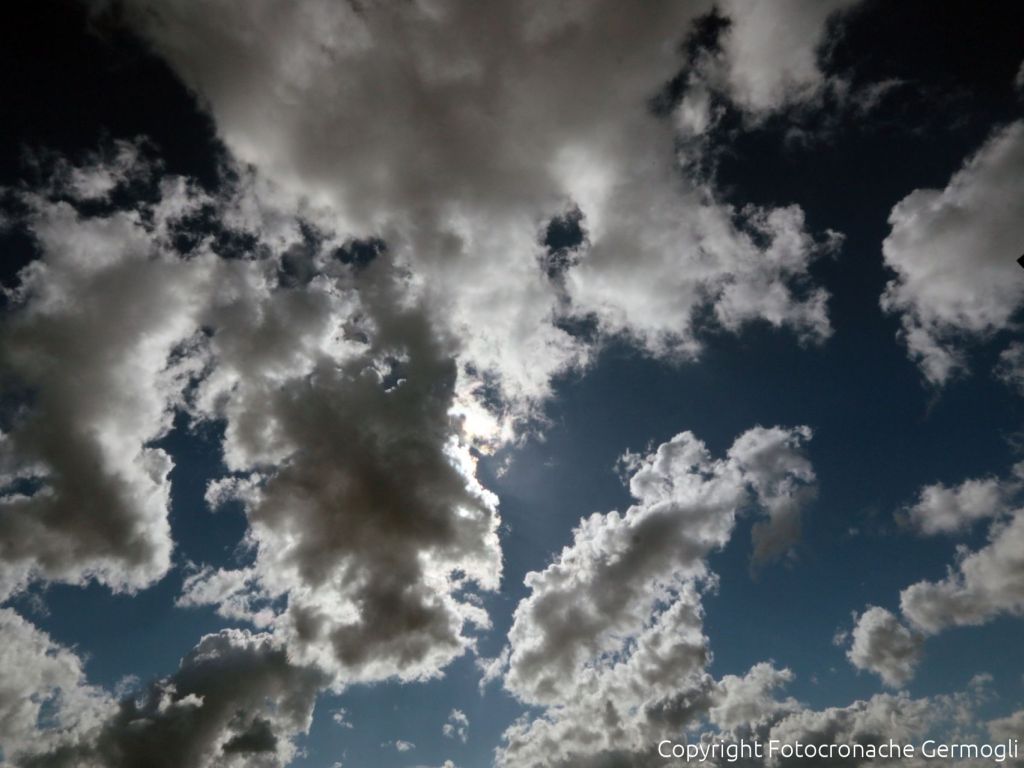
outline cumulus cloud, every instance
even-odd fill
[[[0,598],[6,597],[34,578],[78,584],[91,577],[115,590],[134,590],[148,585],[168,571],[172,546],[168,521],[170,456],[152,443],[170,430],[174,404],[194,368],[183,346],[198,329],[203,298],[216,272],[212,259],[181,260],[170,245],[169,223],[199,204],[200,196],[179,179],[164,180],[156,203],[142,203],[134,210],[111,209],[89,214],[77,210],[83,195],[96,196],[121,177],[142,183],[148,180],[148,165],[128,166],[138,150],[122,144],[111,167],[103,162],[64,171],[70,181],[59,181],[49,194],[23,189],[18,195],[26,214],[22,217],[39,250],[39,257],[20,272],[18,285],[8,290],[1,346],[6,394],[22,403],[0,433]]]
[[[153,758],[177,765],[278,765],[294,755],[294,737],[307,728],[316,687],[390,678],[430,678],[474,644],[472,628],[490,625],[476,593],[498,588],[501,569],[496,498],[476,480],[474,452],[512,439],[514,420],[536,416],[557,375],[586,365],[601,340],[623,335],[650,353],[684,360],[699,355],[707,322],[732,332],[761,321],[816,343],[830,335],[826,292],[809,278],[813,260],[839,246],[839,235],[808,233],[800,207],[763,208],[727,202],[707,179],[688,175],[674,156],[680,122],[651,109],[651,100],[684,65],[678,45],[711,3],[660,3],[639,15],[610,0],[555,7],[530,0],[490,6],[454,2],[276,5],[129,0],[124,16],[172,66],[211,114],[237,177],[213,193],[161,173],[139,143],[118,144],[79,166],[57,160],[48,187],[17,193],[41,257],[18,275],[0,351],[20,408],[0,436],[0,600],[37,579],[136,590],[162,577],[171,566],[169,455],[157,445],[177,413],[225,425],[221,454],[228,474],[208,489],[212,504],[237,498],[248,516],[244,564],[225,569],[199,563],[187,578],[178,605],[212,605],[232,621],[246,620],[266,632],[228,631],[205,638],[176,674],[122,705],[91,739],[51,752],[40,765],[128,765]],[[703,558],[728,540],[738,510],[755,504],[765,513],[753,532],[756,563],[790,551],[815,476],[800,452],[809,430],[750,431],[720,460],[688,433],[639,461],[631,484],[636,506],[583,522],[562,559],[534,579],[511,634],[507,686],[526,702],[557,703],[572,690],[586,690],[576,714],[641,735],[685,721],[712,695],[698,589],[710,579]],[[720,8],[734,23],[720,53],[727,92],[750,114],[814,98],[822,78],[815,62],[827,19],[842,3],[791,5],[800,34],[780,45],[758,33],[757,13],[739,3]],[[544,234],[552,217],[576,217],[581,240],[555,259]],[[627,657],[581,672],[589,660],[629,640],[637,644]],[[570,582],[586,594],[576,628],[568,604]],[[564,634],[565,644],[543,665],[536,651]],[[647,708],[620,715],[606,704],[622,697]],[[660,676],[676,679],[675,688],[639,690]],[[599,589],[621,574],[624,599]],[[595,338],[568,328],[596,326]],[[148,194],[115,195],[137,185]]]
[[[889,219],[891,230],[882,247],[886,265],[897,274],[886,288],[881,300],[884,310],[899,315],[902,325],[901,337],[929,383],[940,385],[965,367],[964,345],[1012,327],[1012,319],[1024,299],[1024,285],[1019,278],[1020,267],[1016,263],[1024,237],[1024,123],[1017,121],[994,131],[980,149],[954,174],[944,189],[917,189],[893,207]]]
[[[92,731],[109,715],[114,706],[112,699],[99,688],[87,684],[81,659],[72,650],[56,643],[45,633],[8,608],[0,608],[0,669],[4,670],[0,684],[0,742],[5,760],[16,760],[26,752],[52,749],[64,743],[73,742]]]
[[[983,624],[1002,614],[1020,615],[1024,610],[1024,510],[1016,509],[1008,520],[998,521],[991,528],[987,545],[973,552],[961,547],[956,564],[950,568],[946,578],[936,581],[919,581],[901,592],[901,607],[904,615],[924,632],[935,633],[951,626],[966,626]]]
[[[510,634],[505,686],[521,701],[545,707],[546,717],[521,720],[507,731],[499,765],[555,764],[612,750],[646,750],[658,734],[674,732],[708,709],[715,695],[715,683],[705,671],[710,651],[703,630],[699,588],[713,580],[705,558],[729,540],[738,512],[755,503],[771,516],[774,505],[797,504],[808,497],[801,492],[815,477],[801,449],[811,430],[757,427],[738,437],[723,459],[713,459],[705,445],[689,432],[678,435],[646,456],[627,456],[630,492],[638,502],[624,513],[595,514],[581,521],[569,546],[544,571],[527,574],[526,583],[531,593],[517,606]]]
[[[449,713],[448,720],[442,727],[442,733],[447,738],[457,738],[464,743],[468,740],[469,722],[468,718],[464,712],[458,709],[454,709]]]
[[[198,404],[212,403],[210,417],[227,417],[224,451],[229,468],[245,473],[259,472],[261,481],[232,486],[246,504],[255,561],[245,572],[203,572],[187,587],[182,599],[188,604],[214,603],[229,617],[253,610],[253,621],[268,621],[288,638],[296,655],[336,671],[341,681],[369,680],[398,675],[406,679],[432,675],[472,643],[463,630],[468,621],[486,627],[487,615],[474,603],[456,594],[475,584],[489,590],[497,587],[501,569],[495,497],[477,484],[468,445],[460,439],[459,420],[452,415],[457,370],[447,346],[434,335],[429,320],[415,308],[403,309],[389,287],[364,284],[359,302],[373,341],[340,360],[315,346],[305,355],[289,344],[285,354],[293,360],[287,369],[254,367],[252,357],[267,355],[259,325],[237,327],[212,343],[220,372],[200,385]],[[287,595],[287,607],[269,619],[259,607]],[[212,497],[231,495],[219,484]]]
[[[122,700],[117,710],[86,738],[25,759],[22,764],[36,768],[126,768],[143,765],[172,768],[229,768],[247,766],[274,768],[287,764],[296,754],[295,738],[310,727],[315,697],[323,682],[320,672],[291,664],[282,645],[269,635],[236,630],[225,630],[204,637],[172,676],[153,682],[143,694]]]
[[[179,606],[215,604],[227,618],[249,620],[292,642],[296,655],[334,671],[338,681],[431,676],[472,643],[464,625],[487,626],[487,615],[467,595],[473,586],[496,589],[501,569],[495,497],[476,483],[464,413],[456,413],[454,342],[435,330],[433,315],[409,300],[404,278],[386,255],[373,264],[352,264],[350,246],[301,225],[299,210],[277,208],[249,176],[212,196],[176,178],[156,179],[153,165],[124,150],[105,166],[64,167],[46,192],[20,192],[41,256],[20,273],[2,340],[8,386],[24,404],[0,438],[0,587],[5,598],[36,578],[80,583],[91,577],[119,591],[145,587],[168,571],[173,546],[168,523],[170,456],[152,444],[169,431],[175,411],[225,424],[223,459],[231,474],[210,486],[212,503],[239,497],[249,512],[251,564],[237,570],[198,566],[186,580]],[[146,186],[145,202],[83,204],[77,188],[65,181],[91,174]],[[221,251],[230,234],[245,245]]]
[[[920,581],[902,590],[899,601],[902,619],[885,609],[869,606],[860,616],[850,637],[842,637],[838,644],[853,640],[846,657],[857,667],[877,673],[887,685],[898,687],[911,679],[923,654],[923,636],[936,634],[949,627],[981,625],[1003,614],[1019,614],[1024,611],[1024,582],[1019,548],[1024,539],[1024,510],[1018,508],[1023,466],[1017,463],[1006,477],[969,479],[952,488],[941,483],[925,486],[920,490],[917,501],[905,512],[905,520],[923,535],[963,533],[979,520],[991,520],[987,545],[973,552],[963,545],[957,548],[956,562],[950,566],[944,579]]]
[[[711,185],[682,175],[674,162],[674,123],[650,110],[650,101],[684,65],[678,46],[711,3],[657,3],[638,15],[613,2],[575,3],[557,9],[527,0],[482,8],[467,2],[359,5],[321,2],[299,6],[208,4],[132,0],[126,16],[197,93],[230,151],[289,194],[326,208],[341,237],[380,238],[394,259],[411,273],[414,293],[433,307],[459,342],[459,396],[478,404],[496,387],[504,401],[496,417],[528,414],[550,391],[552,376],[586,364],[592,349],[587,339],[566,330],[565,318],[596,319],[604,334],[626,334],[654,353],[692,358],[700,350],[696,319],[706,308],[728,330],[756,320],[791,329],[809,341],[829,335],[825,292],[808,281],[809,264],[837,241],[807,234],[800,208],[736,208],[720,201]],[[748,5],[728,5],[736,30],[723,55],[736,92],[752,110],[808,96],[819,76],[814,57],[826,18],[844,3],[791,3],[793,35],[780,42],[758,34],[761,23]],[[571,257],[552,270],[542,237],[546,221],[576,210],[586,236]]]
[[[581,521],[571,543],[545,571],[529,573],[525,580],[531,594],[518,605],[509,635],[510,655],[506,686],[527,702],[540,703],[564,699],[563,685],[572,683],[572,672],[593,655],[615,650],[624,638],[645,625],[654,606],[685,585],[706,576],[705,556],[728,542],[737,512],[751,501],[750,487],[764,507],[783,499],[791,500],[797,489],[815,478],[800,449],[811,433],[805,426],[791,430],[754,428],[735,440],[725,459],[713,459],[705,445],[690,432],[681,433],[645,457],[633,457],[629,489],[638,503],[623,513],[595,514]]]
[[[986,698],[986,691],[973,686],[959,693],[914,699],[905,693],[895,694],[881,694],[840,707],[832,707],[821,710],[803,709],[785,715],[761,730],[761,738],[817,745],[880,745],[892,740],[898,743],[914,743],[931,733],[962,733],[963,724],[976,721],[978,707]],[[882,760],[821,760],[792,758],[779,760],[772,764],[781,766],[812,765],[900,765],[923,766],[931,763],[923,758]]]
[[[873,672],[879,675],[886,685],[897,688],[912,678],[922,655],[922,638],[901,623],[895,615],[886,609],[872,606],[863,612],[857,620],[852,635],[852,643],[847,653],[848,658],[855,667]]]
[[[1000,517],[1010,510],[1010,500],[1020,488],[1020,481],[1016,474],[1021,470],[1016,470],[1013,479],[1003,480],[993,477],[966,480],[957,486],[951,488],[939,483],[923,487],[915,504],[907,512],[911,525],[925,535],[954,533],[965,529],[980,520]]]

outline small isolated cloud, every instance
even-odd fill
[[[944,189],[917,189],[893,207],[889,219],[891,230],[883,245],[884,263],[897,274],[888,284],[881,299],[883,309],[900,317],[902,328],[900,336],[928,382],[940,386],[965,367],[964,346],[988,337],[1011,326],[1011,319],[1024,302],[1024,286],[1016,260],[1024,242],[1024,122],[1018,121],[995,130],[977,152],[953,175]]]
[[[923,487],[920,491],[918,500],[906,511],[910,524],[920,532],[927,535],[948,534],[964,530],[977,521],[1001,517],[1009,510],[1010,498],[1020,489],[1020,479],[1015,477],[1007,482],[994,477],[964,480],[960,485],[951,488],[939,483]]]
[[[392,748],[400,753],[408,752],[414,749],[416,745],[411,742],[399,739],[392,741],[382,742],[380,747],[387,748]]]
[[[332,719],[334,723],[343,728],[347,729],[351,729],[355,726],[348,719],[349,712],[344,708],[339,708],[332,713]]]
[[[911,679],[922,656],[922,637],[901,623],[893,613],[880,607],[869,607],[858,618],[852,633],[852,643],[847,653],[848,658],[855,667],[878,674],[886,685],[897,688]]]
[[[469,720],[465,713],[458,709],[453,709],[448,716],[448,721],[442,727],[442,733],[447,738],[457,738],[464,743],[468,740]]]
[[[996,377],[1020,395],[1024,397],[1024,343],[1018,342],[1012,342],[1000,354],[994,373]]]
[[[720,10],[730,23],[721,40],[721,56],[712,60],[711,82],[720,81],[730,99],[749,114],[756,116],[771,114],[787,107],[812,102],[820,96],[827,80],[820,67],[821,50],[827,39],[828,23],[836,14],[857,4],[858,0],[787,0],[769,5],[732,0],[719,3]]]

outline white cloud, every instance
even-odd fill
[[[333,355],[314,344],[308,352],[296,341],[281,348],[288,365],[267,364],[268,348],[256,342],[264,334],[258,323],[233,326],[211,344],[219,372],[201,385],[198,404],[212,403],[209,417],[227,417],[224,451],[229,467],[246,474],[276,465],[257,486],[249,481],[240,487],[251,526],[248,538],[257,558],[246,573],[204,575],[188,585],[183,601],[215,603],[228,616],[269,605],[270,599],[288,595],[287,607],[271,619],[276,631],[287,637],[297,657],[335,671],[339,683],[398,676],[408,679],[431,676],[472,643],[464,628],[468,623],[486,626],[487,616],[477,605],[455,593],[475,583],[484,589],[496,589],[501,570],[495,497],[475,482],[473,460],[452,415],[456,366],[443,341],[435,337],[428,319],[415,308],[404,310],[389,286],[363,285],[359,306],[370,342]],[[274,295],[252,308],[257,315],[272,311]],[[349,318],[349,313],[325,316],[333,325]],[[211,585],[234,585],[234,591],[216,590]],[[332,338],[318,328],[316,338]]]
[[[9,608],[0,608],[0,669],[4,670],[0,682],[0,738],[5,760],[11,760],[24,753],[44,750],[75,742],[95,730],[114,708],[114,703],[102,690],[87,683],[81,659],[71,650],[56,643],[44,632],[38,629]]]
[[[1006,478],[968,479],[952,489],[940,483],[922,487],[916,502],[904,515],[917,532],[927,535],[961,533],[979,520],[991,519],[988,545],[974,552],[962,545],[957,548],[956,562],[949,567],[945,578],[937,581],[922,580],[902,590],[900,597],[902,620],[886,609],[869,606],[856,622],[847,656],[854,666],[877,673],[887,685],[897,687],[909,681],[922,657],[923,635],[932,635],[952,626],[982,625],[1004,613],[1017,614],[1024,612],[1024,559],[1018,554],[1024,539],[1024,510],[1015,506],[1021,488],[1024,465],[1016,464]]]
[[[1020,488],[1020,479],[1003,480],[993,477],[964,480],[960,485],[950,488],[940,483],[923,487],[915,504],[908,509],[910,523],[922,533],[928,535],[959,532],[980,520],[1002,517],[1010,508],[1009,501]]]
[[[1024,397],[1024,343],[1018,342],[1012,342],[1000,354],[998,362],[994,372],[996,377]]]
[[[722,39],[722,61],[718,62],[726,92],[737,105],[751,114],[769,114],[787,107],[814,101],[825,87],[826,79],[819,67],[819,58],[826,41],[827,23],[838,13],[855,5],[857,0],[785,0],[769,4],[745,2],[741,0],[725,0],[718,5],[731,22]]]
[[[340,708],[332,713],[332,720],[340,727],[351,730],[354,726],[348,719],[349,712],[344,708]]]
[[[660,734],[671,733],[708,708],[718,694],[705,668],[709,658],[708,640],[703,633],[699,587],[714,582],[705,558],[729,540],[738,512],[755,502],[770,515],[780,506],[799,505],[808,498],[803,491],[815,477],[801,449],[811,430],[757,427],[738,437],[724,459],[713,459],[703,443],[689,432],[678,435],[647,456],[627,455],[624,462],[632,472],[629,488],[637,503],[624,513],[595,514],[581,521],[569,546],[544,571],[527,574],[526,583],[531,592],[517,607],[511,629],[505,686],[522,701],[545,708],[545,717],[522,720],[507,730],[499,761],[500,765],[554,765],[611,750],[644,751]]]
[[[852,643],[847,653],[848,658],[855,667],[873,672],[879,675],[886,685],[897,688],[912,678],[922,655],[922,638],[901,623],[895,615],[886,609],[870,606],[858,618],[852,633]]]
[[[449,713],[448,720],[442,727],[442,734],[447,738],[457,738],[464,743],[468,740],[469,722],[468,718],[464,712],[458,709],[454,709]]]
[[[160,180],[156,202],[86,214],[36,193],[23,193],[43,257],[22,270],[2,344],[14,381],[33,396],[0,442],[0,597],[19,590],[32,579],[80,583],[91,577],[119,591],[145,587],[168,571],[173,543],[168,523],[170,456],[151,444],[169,431],[176,408],[199,420],[225,420],[223,457],[233,476],[212,484],[209,497],[215,504],[238,496],[251,518],[246,540],[257,559],[243,571],[199,567],[186,580],[179,606],[213,604],[229,619],[246,619],[290,641],[298,658],[335,671],[337,684],[392,676],[429,677],[472,644],[465,625],[487,626],[487,614],[465,594],[471,585],[496,589],[501,569],[495,497],[477,483],[463,419],[455,415],[456,344],[435,330],[431,316],[408,298],[408,286],[385,262],[357,269],[333,257],[332,240],[309,244],[299,225],[300,211],[278,209],[270,193],[258,193],[247,176],[210,198],[179,179]],[[185,259],[172,246],[183,232],[208,226],[189,218],[203,215],[252,237],[255,253],[228,260],[215,253],[215,236],[201,234]],[[140,181],[158,186],[141,158]]]
[[[31,393],[27,403],[0,438],[0,599],[36,578],[80,584],[90,577],[120,592],[146,587],[169,570],[172,545],[167,519],[172,462],[167,453],[151,444],[170,429],[174,405],[195,364],[185,345],[199,328],[201,304],[218,268],[210,257],[181,261],[170,246],[166,231],[172,220],[202,202],[202,197],[179,180],[166,179],[160,187],[160,201],[132,210],[84,215],[70,203],[26,191],[20,194],[29,211],[25,222],[41,254],[19,273],[20,285],[9,293],[10,303],[0,344],[15,392]],[[124,145],[113,170],[103,165],[80,167],[69,173],[80,187],[107,176],[146,175],[148,168],[127,170],[120,161],[129,148]]]
[[[587,364],[591,344],[563,330],[562,318],[595,314],[605,334],[626,334],[657,354],[691,357],[700,349],[694,318],[709,306],[721,325],[733,331],[756,319],[793,330],[802,338],[819,341],[829,334],[824,291],[808,282],[807,269],[814,256],[837,243],[808,236],[798,207],[736,209],[719,201],[707,184],[685,178],[675,166],[672,121],[651,115],[649,100],[684,65],[677,48],[696,18],[711,10],[711,2],[664,4],[634,14],[611,0],[552,7],[529,0],[482,8],[463,2],[351,5],[319,2],[281,8],[268,3],[211,3],[195,14],[192,2],[134,1],[127,15],[207,106],[230,152],[291,195],[322,209],[339,238],[377,236],[386,241],[388,258],[412,273],[410,289],[458,341],[459,400],[479,401],[496,386],[505,401],[494,428],[500,431],[506,415],[532,416],[558,373]],[[749,108],[763,109],[810,96],[821,77],[814,59],[828,16],[846,3],[788,3],[782,43],[760,33],[760,14],[741,4],[725,7],[736,25],[726,52],[730,81]],[[587,239],[563,274],[548,274],[540,237],[546,221],[574,207],[580,209]]]
[[[901,607],[904,615],[920,629],[932,634],[951,626],[980,625],[1002,614],[1020,615],[1024,610],[1024,509],[1017,509],[1007,521],[998,521],[991,526],[988,545],[972,552],[963,547],[959,551],[958,560],[944,579],[937,581],[921,581],[903,590],[901,594]]]
[[[751,501],[747,486],[753,487],[761,504],[770,511],[769,502],[792,496],[796,489],[813,480],[813,473],[801,452],[801,444],[811,436],[804,427],[792,430],[754,428],[738,438],[725,459],[713,460],[703,443],[690,433],[681,433],[644,458],[634,457],[629,489],[638,502],[624,513],[595,514],[581,521],[572,542],[545,571],[529,573],[525,580],[531,594],[518,605],[508,639],[511,651],[505,685],[525,702],[550,703],[572,695],[573,674],[587,658],[612,651],[646,624],[658,601],[671,600],[673,592],[706,576],[705,556],[728,541],[737,512]]]
[[[887,287],[881,299],[884,310],[900,315],[903,328],[901,333],[912,359],[919,364],[927,381],[940,385],[964,367],[963,345],[1011,327],[1011,319],[1024,300],[1024,287],[1016,261],[1024,235],[1024,122],[1018,121],[994,131],[982,147],[954,174],[944,189],[919,189],[906,196],[890,212],[891,230],[882,247],[886,265],[897,274]]]

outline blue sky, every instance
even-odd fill
[[[833,2],[671,4],[629,9],[596,1],[559,14],[522,2],[483,12],[460,2],[420,3],[401,10],[316,2],[288,8],[132,0],[111,8],[67,2],[26,11],[5,30],[0,205],[4,292],[0,418],[0,635],[0,764],[46,766],[634,766],[666,764],[653,751],[658,739],[740,738],[868,741],[959,734],[978,740],[1024,736],[1020,530],[1024,274],[1014,262],[1024,245],[1024,16],[1009,4]],[[441,731],[455,709],[469,721],[465,737]],[[572,219],[556,243],[549,222]]]

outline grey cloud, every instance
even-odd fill
[[[755,121],[786,108],[814,102],[821,94],[827,83],[827,77],[820,69],[820,59],[827,42],[828,22],[843,11],[856,5],[858,0],[831,0],[824,2],[809,0],[787,0],[767,6],[735,0],[725,0],[717,5],[719,10],[730,22],[720,41],[720,52],[703,60],[700,72],[702,79],[725,94]]]
[[[86,681],[82,660],[70,649],[57,644],[50,637],[9,608],[0,608],[0,669],[4,670],[0,684],[0,740],[5,760],[11,761],[28,752],[53,748],[76,740],[96,729],[114,708],[114,703],[106,693]]]
[[[285,650],[273,637],[236,630],[225,630],[203,638],[174,674],[151,684],[138,698],[125,698],[115,713],[79,743],[24,758],[19,764],[31,768],[125,768],[144,765],[159,768],[238,768],[245,766],[273,768],[287,764],[296,755],[295,737],[309,730],[316,693],[325,683],[320,672],[290,663]]]
[[[901,623],[897,617],[889,611],[882,608],[871,606],[858,617],[852,635],[852,642],[847,655],[852,664],[860,669],[866,669],[879,675],[886,685],[899,687],[911,679],[921,658],[923,639]]]
[[[935,633],[952,626],[980,625],[1006,613],[1016,615],[1024,612],[1024,510],[1017,509],[1008,520],[996,522],[991,528],[987,545],[975,551],[961,550],[958,560],[944,579],[937,581],[921,581],[903,590],[901,594],[901,607],[904,615],[919,628],[928,633]]]
[[[790,430],[777,427],[769,429],[759,427],[748,431],[739,437],[729,451],[729,458],[736,462],[755,492],[759,504],[768,512],[768,520],[755,523],[752,533],[754,546],[753,561],[755,566],[792,551],[800,535],[802,509],[816,497],[815,475],[810,461],[800,451],[801,445],[812,437],[809,427],[800,427]]]
[[[485,7],[465,2],[360,5],[321,2],[296,5],[208,3],[131,1],[126,15],[197,93],[232,153],[289,194],[319,208],[342,238],[381,237],[393,257],[413,274],[413,290],[459,340],[459,399],[493,435],[512,419],[532,416],[558,373],[588,364],[592,346],[562,328],[563,316],[596,316],[604,334],[624,334],[657,354],[691,358],[699,352],[694,316],[708,306],[730,331],[756,320],[791,328],[807,340],[820,341],[829,335],[825,292],[806,278],[810,261],[838,241],[808,236],[799,207],[738,210],[719,201],[712,188],[675,168],[673,124],[650,113],[647,102],[684,65],[677,46],[711,2],[654,3],[638,14],[611,1],[552,6],[527,0]],[[737,30],[726,52],[731,80],[752,109],[807,97],[820,77],[814,56],[830,13],[845,3],[786,5],[796,33],[781,46],[758,34],[759,21],[746,5],[729,5]],[[571,208],[581,211],[588,237],[559,281],[548,279],[540,234],[547,221]],[[505,400],[499,414],[480,413],[487,386],[496,385]]]
[[[189,358],[174,355],[197,329],[203,294],[216,268],[211,259],[180,260],[169,246],[165,233],[170,217],[198,204],[199,197],[187,187],[167,182],[161,200],[138,211],[119,210],[91,215],[81,213],[70,203],[31,192],[20,193],[28,211],[26,223],[39,248],[40,258],[21,270],[18,286],[10,291],[1,346],[5,387],[23,404],[0,435],[0,597],[8,596],[34,578],[80,583],[91,577],[117,590],[136,590],[161,577],[170,566],[171,542],[167,516],[171,458],[151,444],[170,429],[173,409],[185,380],[193,373]],[[134,152],[125,144],[112,171],[102,164],[67,171],[77,188],[104,189],[126,173],[124,156]]]
[[[900,315],[902,334],[910,355],[929,382],[940,385],[965,367],[963,344],[985,338],[1010,327],[1011,318],[1024,301],[1024,292],[1015,260],[1024,241],[1024,195],[1022,189],[1024,162],[1024,123],[1018,121],[995,130],[980,149],[953,175],[944,189],[919,189],[906,196],[890,212],[891,230],[882,247],[886,265],[897,274],[889,283],[881,299],[884,310]]]
[[[228,417],[224,452],[234,470],[259,471],[263,480],[238,487],[246,501],[256,561],[248,573],[206,575],[185,595],[189,603],[217,602],[231,611],[251,604],[249,591],[269,597],[288,595],[287,610],[271,620],[300,656],[335,670],[340,681],[431,676],[471,644],[462,627],[468,622],[487,624],[486,613],[454,594],[474,582],[486,589],[497,588],[501,567],[495,498],[476,483],[467,444],[460,441],[459,421],[451,415],[457,371],[449,350],[434,334],[429,318],[414,307],[403,311],[395,293],[364,284],[359,303],[372,343],[351,349],[340,360],[315,347],[301,353],[294,374],[263,364],[244,376],[253,340],[244,332],[213,340],[214,355],[224,362],[219,380],[211,379],[198,400],[223,404],[212,413]],[[228,588],[209,590],[212,576]]]
[[[929,535],[958,532],[981,520],[1000,517],[1010,510],[1010,501],[1020,487],[1019,479],[1000,480],[994,477],[975,479],[969,479],[952,488],[939,483],[923,487],[915,504],[908,509],[909,522],[922,533]]]
[[[900,597],[902,620],[887,610],[871,606],[857,619],[847,656],[853,665],[879,674],[886,684],[895,687],[910,680],[922,656],[923,635],[935,634],[949,627],[985,624],[1003,613],[1017,614],[1024,611],[1024,579],[1019,577],[1022,560],[1017,551],[1024,540],[1024,512],[1014,506],[1021,489],[1022,465],[1018,463],[1005,478],[992,477],[967,480],[952,488],[939,483],[923,487],[915,504],[906,511],[905,518],[916,530],[925,535],[952,534],[964,531],[977,521],[991,519],[988,545],[972,553],[966,546],[958,546],[956,562],[949,567],[945,578],[935,581],[922,580],[902,590]]]
[[[296,655],[335,671],[345,680],[430,676],[472,644],[463,626],[488,624],[486,613],[463,594],[470,585],[496,589],[501,569],[495,497],[477,484],[463,417],[454,413],[457,344],[436,331],[436,318],[410,300],[401,270],[386,257],[359,269],[333,258],[330,232],[314,248],[304,242],[299,210],[278,208],[271,187],[246,175],[211,198],[176,178],[153,179],[140,154],[132,156],[143,168],[64,167],[56,186],[92,173],[102,177],[94,191],[127,174],[153,184],[157,197],[130,210],[104,205],[88,215],[38,192],[23,192],[42,257],[22,271],[6,321],[3,351],[9,380],[26,404],[0,438],[0,543],[0,585],[4,598],[34,579],[79,583],[92,577],[118,591],[144,588],[169,570],[173,545],[168,520],[170,456],[151,443],[167,434],[176,408],[197,420],[225,420],[223,459],[234,475],[214,486],[211,500],[240,495],[251,515],[247,543],[256,551],[256,562],[242,573],[201,568],[189,576],[180,605],[217,603],[231,619],[249,619],[293,643]],[[199,236],[185,259],[172,246],[181,224],[202,209],[215,211],[220,222],[252,236],[253,252],[229,260],[217,255],[213,236]],[[307,248],[310,278],[297,282],[282,276],[281,260],[299,244]]]

